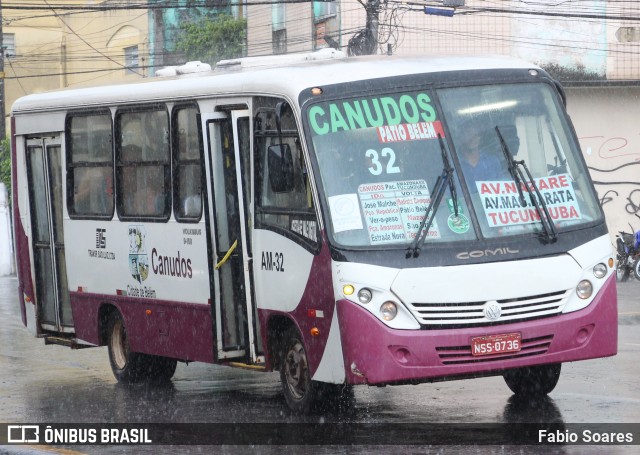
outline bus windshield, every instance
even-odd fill
[[[346,246],[405,246],[415,239],[445,165],[443,153],[454,163],[453,188],[447,188],[426,235],[426,242],[447,242],[533,233],[544,233],[547,229],[542,221],[551,218],[551,226],[558,232],[600,219],[602,215],[589,183],[586,170],[555,93],[550,85],[542,83],[488,85],[391,93],[315,103],[306,109],[306,116],[329,210],[329,229],[336,243]]]

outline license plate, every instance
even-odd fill
[[[499,354],[513,352],[517,352],[521,350],[521,333],[510,333],[508,334],[504,334],[475,337],[471,339],[471,351],[472,355],[477,356]]]

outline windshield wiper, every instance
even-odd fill
[[[437,177],[432,193],[432,197],[420,224],[415,238],[409,247],[406,252],[406,258],[414,257],[418,257],[422,248],[441,202],[448,185],[452,200],[455,216],[458,217],[459,211],[459,207],[455,185],[452,176],[454,170],[448,158],[442,136],[438,133],[438,137],[443,163],[443,169],[441,175]]]
[[[521,187],[523,183],[529,194],[530,201],[535,207],[540,219],[540,221],[549,243],[557,241],[557,231],[548,209],[547,205],[542,196],[524,160],[516,161],[510,151],[507,144],[497,125],[495,129],[500,141],[501,146],[509,167],[509,171],[514,179],[519,193],[520,201],[523,207],[526,207],[526,202]],[[522,168],[526,173],[526,178],[521,169]],[[532,191],[532,187],[535,194],[535,196]]]
[[[551,174],[549,175],[556,175],[564,173],[567,173],[567,160],[558,137],[552,125],[548,125],[551,131],[551,137],[556,155],[554,158],[555,164],[553,165],[547,165],[547,169]]]
[[[515,160],[508,147],[500,131],[498,126],[496,126],[495,129],[499,139],[503,153],[507,162],[509,172],[516,184],[517,189],[519,196],[520,204],[524,207],[528,206],[527,205],[522,189],[522,183],[524,179],[524,176],[518,166],[519,163]]]

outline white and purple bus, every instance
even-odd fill
[[[280,372],[286,402],[296,412],[308,412],[321,397],[337,396],[354,385],[404,384],[501,375],[514,394],[547,394],[556,386],[562,363],[617,354],[617,300],[611,246],[603,214],[566,110],[563,89],[540,68],[522,61],[502,57],[434,58],[365,57],[348,59],[334,51],[315,54],[223,61],[212,71],[149,79],[133,84],[67,90],[22,97],[12,107],[15,236],[23,324],[46,342],[78,348],[107,345],[114,375],[122,383],[172,378],[178,361],[197,361]]]

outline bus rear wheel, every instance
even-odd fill
[[[177,360],[164,357],[131,352],[128,341],[127,332],[122,316],[118,313],[114,313],[109,321],[108,330],[108,346],[109,358],[112,371],[118,382],[125,383],[134,383],[146,381],[161,382],[170,380],[175,372],[177,364]]]
[[[523,397],[540,397],[549,394],[556,386],[560,376],[561,368],[561,364],[553,364],[520,368],[508,371],[503,374],[504,379],[507,385],[516,396]]]

